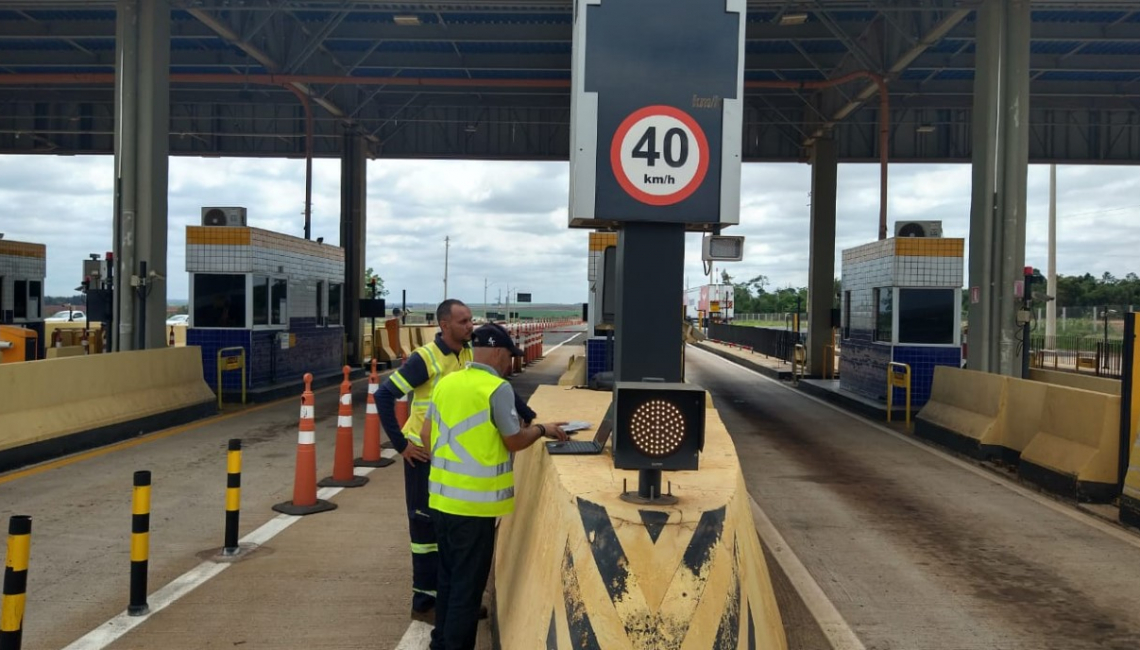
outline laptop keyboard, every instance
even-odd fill
[[[588,453],[597,450],[596,443],[592,440],[589,441],[569,441],[559,444],[549,444],[548,449],[553,453]]]

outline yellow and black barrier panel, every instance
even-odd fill
[[[19,650],[22,642],[22,628],[26,598],[27,576],[30,552],[31,517],[21,515],[10,517],[9,526],[6,562],[3,583],[2,603],[0,605],[0,650]]]
[[[217,371],[216,375],[217,381],[216,386],[219,411],[222,407],[223,401],[223,386],[222,382],[223,372],[241,370],[241,385],[242,405],[246,404],[247,399],[246,386],[246,355],[244,347],[235,346],[218,349],[217,354],[216,365]],[[238,354],[226,354],[238,351]]]
[[[133,480],[132,517],[130,584],[130,595],[128,609],[128,616],[140,616],[148,613],[147,594],[147,581],[149,550],[149,531],[151,488],[151,473],[147,471],[135,471]]]
[[[887,421],[891,423],[893,412],[893,397],[895,388],[905,389],[905,420],[908,431],[911,425],[912,383],[911,367],[906,363],[889,362],[887,370]]]
[[[227,480],[225,506],[226,507],[223,555],[230,556],[238,554],[239,550],[238,537],[240,513],[240,497],[242,456],[240,439],[232,439],[228,441],[227,462]]]

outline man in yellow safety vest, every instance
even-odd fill
[[[469,343],[474,329],[471,310],[459,300],[447,299],[436,308],[436,319],[440,330],[433,341],[414,350],[399,369],[391,374],[376,392],[375,401],[383,428],[394,449],[404,457],[405,496],[411,542],[412,568],[412,591],[411,618],[433,624],[437,589],[438,562],[436,537],[428,506],[428,456],[420,437],[432,390],[442,378],[455,371],[463,369],[473,358]],[[403,427],[399,425],[395,410],[395,401],[407,394],[411,399],[409,417]],[[522,401],[516,401],[516,408],[523,421],[529,423],[536,415]]]
[[[482,595],[488,580],[494,548],[495,519],[514,511],[513,453],[525,449],[544,436],[567,440],[560,424],[535,424],[521,428],[513,390],[504,378],[510,374],[513,356],[524,356],[504,328],[494,323],[481,326],[473,334],[473,361],[462,370],[447,375],[438,382],[432,392],[422,436],[431,453],[429,483],[429,502],[438,542],[439,560],[438,595],[430,650],[469,650],[474,649]]]

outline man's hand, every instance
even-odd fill
[[[405,448],[400,454],[410,466],[415,466],[415,461],[426,462],[430,462],[430,457],[426,450],[422,447],[413,443],[409,440]]]
[[[562,427],[568,423],[564,422],[561,422],[559,423],[547,423],[542,425],[545,429],[546,437],[555,439],[560,441],[564,441],[568,440],[568,436]]]

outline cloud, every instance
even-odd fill
[[[482,302],[485,282],[490,299],[508,288],[533,292],[535,301],[571,303],[586,301],[587,232],[567,229],[568,165],[564,163],[378,160],[368,162],[367,264],[384,278],[394,300],[406,288],[409,302],[435,302],[443,297],[444,238],[448,236],[448,293],[470,302]],[[0,225],[7,238],[48,244],[48,294],[70,294],[80,280],[81,262],[90,253],[111,251],[114,174],[112,157],[0,157],[0,199],[6,207]],[[199,223],[201,206],[247,206],[250,225],[302,237],[304,221],[304,161],[293,159],[178,158],[170,159],[168,279],[171,298],[186,297],[185,226]],[[1059,168],[1058,268],[1064,274],[1111,272],[1119,277],[1136,270],[1134,248],[1140,212],[1140,175],[1131,167],[1065,167]],[[806,164],[745,164],[742,177],[741,224],[724,233],[746,235],[745,261],[717,266],[740,280],[767,275],[771,287],[804,286],[807,281],[812,169]],[[969,237],[971,170],[968,165],[896,165],[890,167],[889,227],[897,220],[942,220],[947,237]],[[872,164],[840,165],[837,206],[836,275],[841,250],[877,239],[879,216],[879,167]],[[314,164],[312,236],[339,245],[340,167],[338,160],[315,160]],[[1032,166],[1028,186],[1027,263],[1045,268],[1048,203],[1048,166]],[[692,287],[705,282],[698,234],[686,235],[685,278]]]

